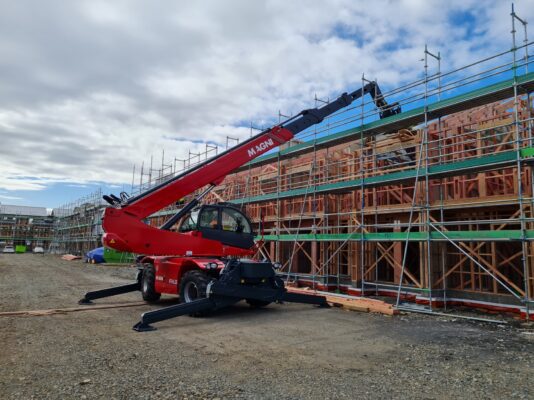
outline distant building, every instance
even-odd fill
[[[52,239],[53,221],[53,217],[49,216],[45,207],[36,207],[0,204],[0,252],[6,245],[21,246],[25,246],[27,251],[31,251],[35,247],[39,247],[48,248]]]

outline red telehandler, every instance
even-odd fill
[[[273,302],[295,302],[327,306],[325,297],[288,293],[282,280],[276,273],[277,265],[267,261],[258,262],[251,259],[256,250],[255,237],[250,220],[241,210],[227,203],[201,205],[202,199],[232,171],[291,139],[298,133],[314,125],[368,93],[370,93],[382,119],[400,112],[400,107],[397,103],[388,105],[375,82],[369,82],[364,87],[349,94],[344,93],[336,100],[322,107],[306,110],[278,125],[266,130],[230,149],[134,197],[129,197],[123,193],[120,198],[113,195],[103,197],[111,205],[106,208],[103,217],[104,245],[117,250],[139,254],[137,258],[138,275],[135,283],[86,293],[80,304],[89,304],[92,300],[140,290],[145,301],[157,302],[162,294],[180,295],[180,304],[144,313],[133,329],[137,331],[154,330],[153,323],[186,314],[197,316],[246,300],[252,307],[261,307]],[[147,225],[145,219],[159,210],[200,189],[204,190],[158,228]]]

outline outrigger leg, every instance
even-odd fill
[[[152,331],[158,329],[149,324],[185,315],[188,315],[213,311],[217,309],[229,306],[241,300],[237,298],[220,299],[216,300],[212,298],[199,299],[192,302],[175,305],[156,310],[143,313],[139,322],[133,326],[133,330],[139,332]]]
[[[330,307],[326,300],[326,297],[317,295],[307,294],[292,293],[287,291],[282,295],[281,301],[300,303],[306,304],[310,304],[325,308]]]
[[[136,281],[136,283],[119,286],[105,289],[87,292],[81,300],[79,300],[78,304],[91,304],[93,300],[101,298],[113,296],[140,290],[140,283]]]
[[[219,280],[213,281],[208,285],[205,298],[186,303],[171,306],[156,310],[143,313],[140,321],[132,328],[136,331],[140,332],[156,330],[149,324],[188,314],[205,313],[227,307],[242,300],[256,300],[267,303],[276,302],[292,302],[317,305],[321,307],[329,307],[324,296],[291,293],[285,288],[282,280],[275,275],[270,263],[248,263],[235,261],[230,263]],[[267,284],[256,286],[248,286],[242,283],[249,279],[258,279],[270,280],[271,284]]]
[[[290,293],[284,290],[254,289],[236,286],[232,287],[222,285],[218,286],[216,281],[212,286],[210,297],[204,299],[196,300],[192,302],[175,305],[156,310],[143,313],[139,322],[132,329],[138,332],[143,332],[157,330],[150,324],[181,316],[214,311],[234,304],[244,299],[255,299],[263,301],[282,301],[299,303],[316,305],[320,307],[329,307],[324,296]],[[241,297],[233,297],[238,293]]]

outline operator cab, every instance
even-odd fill
[[[250,249],[254,244],[254,235],[250,221],[240,210],[231,205],[222,203],[214,205],[205,205],[185,216],[182,220],[177,231],[181,232],[200,231],[203,238],[219,241],[225,245],[246,249]]]

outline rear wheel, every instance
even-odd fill
[[[144,264],[144,267],[141,280],[141,291],[143,299],[148,302],[155,302],[159,300],[162,294],[155,292],[155,270],[153,264]]]
[[[180,284],[180,301],[183,303],[187,303],[206,298],[207,287],[211,279],[203,272],[198,270],[193,270],[185,273],[182,278]],[[194,317],[200,317],[206,315],[208,312],[203,312],[199,313],[189,314]]]

